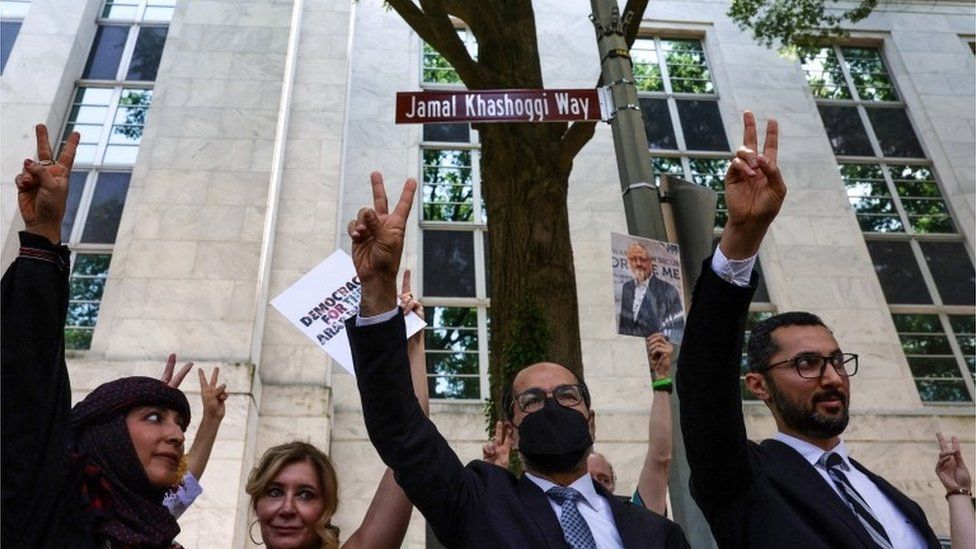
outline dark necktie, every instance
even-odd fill
[[[820,459],[821,463],[826,469],[829,476],[844,497],[845,501],[874,542],[883,549],[892,549],[892,544],[884,528],[867,503],[850,482],[843,471],[844,464],[840,455],[836,453],[827,453]]]
[[[565,539],[573,549],[596,549],[594,538],[590,529],[577,507],[577,503],[582,499],[582,495],[576,490],[568,487],[554,486],[546,491],[547,495],[555,500],[561,507],[561,515],[559,521],[563,531]]]

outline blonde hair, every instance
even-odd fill
[[[283,467],[298,462],[308,462],[316,472],[321,487],[324,506],[322,514],[316,522],[314,528],[321,541],[321,549],[339,549],[339,529],[329,523],[338,506],[338,489],[337,476],[330,459],[323,452],[313,445],[303,441],[295,441],[271,447],[264,453],[259,462],[251,471],[245,489],[246,493],[250,496],[252,509],[257,510],[257,502],[264,494],[268,486],[275,478]]]

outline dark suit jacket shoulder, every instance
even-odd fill
[[[748,307],[757,281],[754,273],[750,287],[739,287],[724,281],[712,271],[710,257],[705,263],[695,288],[676,375],[676,386],[679,396],[682,432],[691,473],[690,486],[693,497],[701,508],[720,547],[856,548],[873,546],[867,534],[835,492],[800,454],[782,442],[770,439],[757,444],[747,439],[743,418],[739,384],[740,361]],[[856,463],[899,508],[933,548],[940,546],[919,507],[884,480]]]
[[[422,412],[412,390],[406,347],[406,333],[402,314],[373,326],[355,327],[355,317],[347,323],[367,431],[381,458],[394,472],[398,483],[427,520],[439,540],[448,547],[481,548],[567,548],[561,529],[547,497],[537,485],[525,477],[517,478],[505,469],[480,461],[463,465],[433,424]],[[683,533],[677,525],[636,506],[621,504],[610,498],[612,510],[618,530],[626,547],[677,548],[688,547]]]

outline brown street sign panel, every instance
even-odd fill
[[[513,89],[501,90],[398,92],[396,99],[396,123],[439,123],[550,122],[588,120],[604,120],[608,119],[609,101],[604,89]]]

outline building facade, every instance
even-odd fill
[[[252,514],[242,488],[257,455],[276,443],[300,437],[330,452],[340,476],[340,507],[335,521],[348,536],[361,519],[384,469],[366,435],[355,383],[267,303],[337,248],[350,249],[344,223],[369,201],[368,173],[382,171],[391,189],[410,176],[422,182],[408,231],[403,266],[414,269],[414,291],[427,305],[431,417],[465,461],[478,458],[484,438],[490,298],[477,131],[465,125],[394,126],[395,92],[461,87],[451,68],[380,1],[340,2],[329,0],[0,0],[2,255],[5,266],[16,254],[19,223],[13,181],[23,158],[33,155],[33,124],[44,121],[59,140],[75,129],[82,133],[62,239],[73,249],[72,294],[66,335],[75,400],[105,381],[128,374],[157,375],[170,351],[209,370],[218,365],[232,395],[199,500],[182,518],[180,542],[189,547],[247,547]],[[655,170],[716,187],[741,137],[741,110],[781,121],[780,162],[791,191],[759,254],[765,281],[753,307],[756,320],[777,311],[810,310],[825,318],[845,350],[861,354],[861,370],[852,381],[852,422],[845,436],[853,455],[921,503],[937,533],[948,534],[948,511],[934,470],[936,429],[961,436],[970,465],[974,465],[974,230],[976,226],[976,25],[972,2],[884,2],[845,38],[803,47],[786,57],[759,46],[727,18],[725,1],[666,1],[650,3],[632,54]],[[626,231],[609,126],[602,125],[574,162],[569,201],[585,371],[599,418],[597,448],[614,462],[622,492],[633,489],[644,457],[651,393],[641,341],[616,335],[609,233]],[[587,4],[545,0],[534,3],[546,87],[593,87],[600,67]],[[776,430],[762,403],[744,402],[749,435],[759,440]],[[405,546],[430,547],[422,517],[415,512]],[[478,43],[460,20],[457,31],[475,55]],[[184,386],[196,413],[200,408],[194,380]]]

